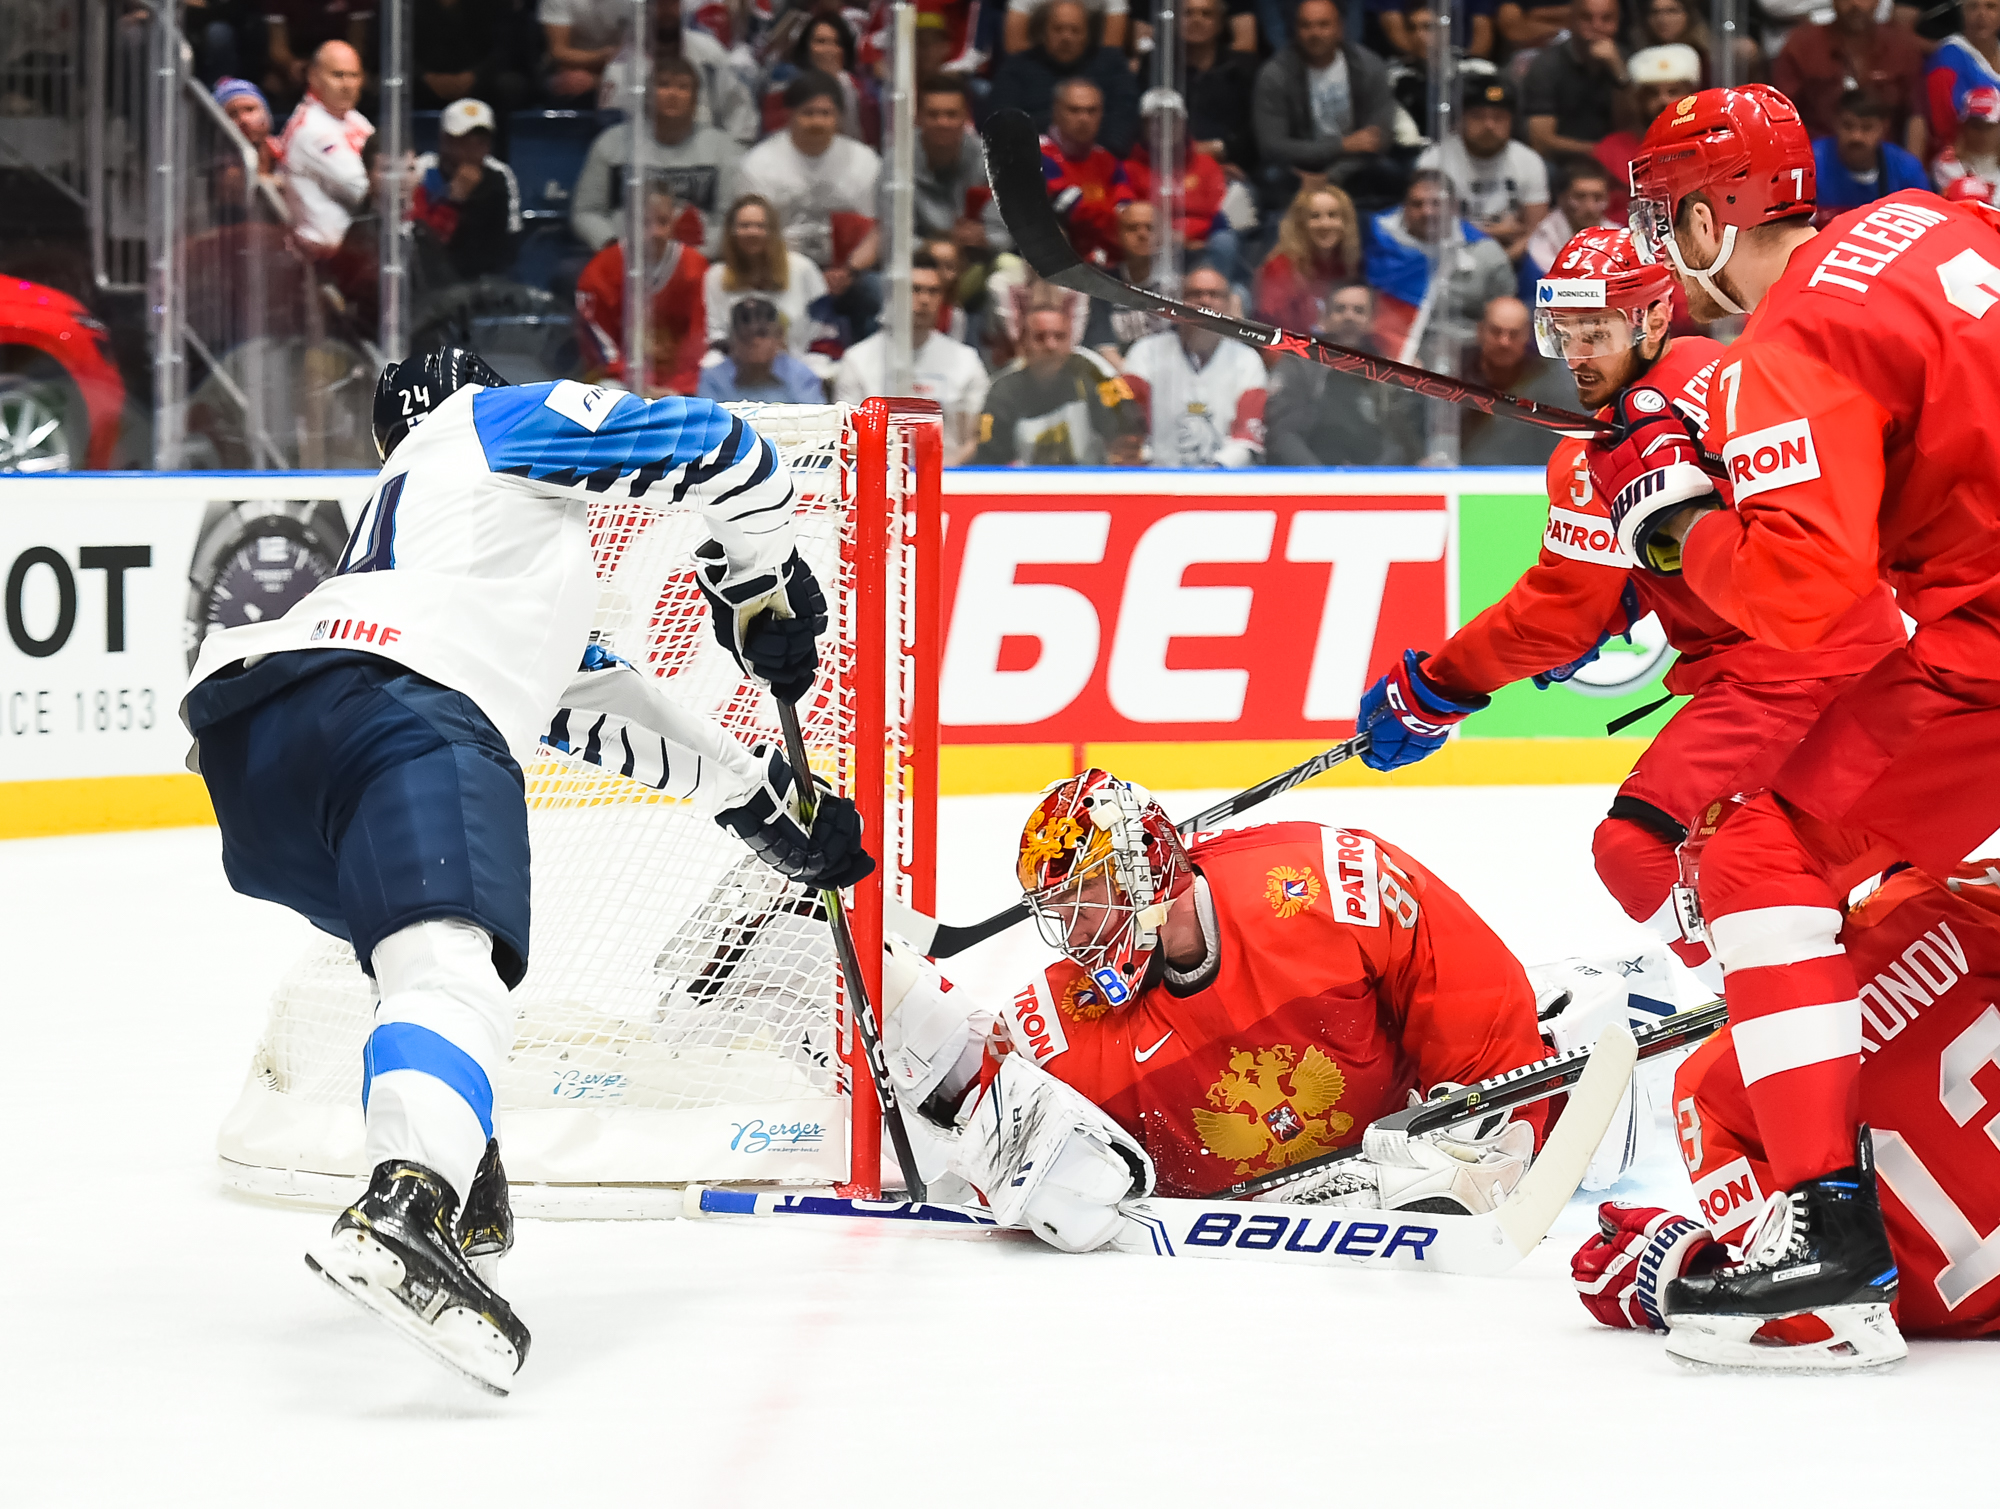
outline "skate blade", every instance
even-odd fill
[[[1697,1319],[1669,1317],[1668,1353],[1678,1365],[1697,1372],[1831,1374],[1892,1371],[1907,1358],[1907,1346],[1885,1304],[1861,1304],[1794,1312],[1787,1316],[1704,1316]],[[1808,1315],[1824,1323],[1830,1334],[1821,1340],[1795,1344],[1782,1344],[1755,1340],[1756,1332],[1770,1321]]]
[[[427,1324],[407,1308],[393,1292],[404,1276],[401,1262],[380,1245],[350,1230],[319,1250],[305,1254],[306,1264],[334,1288],[421,1351],[478,1388],[497,1397],[507,1397],[520,1361],[514,1348],[487,1319],[455,1305]]]

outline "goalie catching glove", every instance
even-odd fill
[[[1664,533],[1665,522],[1683,508],[1694,507],[1704,512],[1725,506],[1704,466],[1701,445],[1689,422],[1657,387],[1635,386],[1621,392],[1609,407],[1613,432],[1592,443],[1587,454],[1591,479],[1600,496],[1610,500],[1612,523],[1619,542],[1643,568],[1657,575],[1678,575],[1681,570],[1681,544]]]
[[[715,635],[746,675],[766,684],[779,700],[793,704],[811,690],[819,667],[816,640],[828,627],[827,604],[814,574],[796,550],[781,566],[736,576],[720,544],[711,540],[696,548],[697,580],[710,608]]]
[[[815,812],[809,829],[801,821],[793,770],[778,749],[761,743],[752,748],[752,757],[765,763],[764,779],[743,803],[716,813],[716,823],[737,835],[762,860],[784,877],[818,889],[838,889],[853,885],[872,873],[876,863],[864,848],[860,818],[853,803],[816,781]]]

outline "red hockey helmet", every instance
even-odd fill
[[[1088,969],[1110,1007],[1123,1006],[1136,994],[1143,968],[1155,946],[1168,902],[1191,882],[1192,870],[1173,822],[1146,789],[1094,768],[1048,787],[1023,830],[1017,874],[1044,941]]]
[[[1729,313],[1745,313],[1713,280],[1731,257],[1740,230],[1813,213],[1816,194],[1815,162],[1810,139],[1791,100],[1767,85],[1751,84],[1735,88],[1706,90],[1685,98],[1656,118],[1630,165],[1630,223],[1642,258],[1672,264],[1682,277],[1697,282]],[[1683,260],[1672,230],[1683,199],[1704,191],[1723,236],[1716,261],[1704,268],[1690,268]]]
[[[1643,337],[1647,312],[1654,304],[1672,299],[1673,278],[1666,266],[1641,260],[1630,230],[1610,227],[1591,227],[1578,232],[1564,245],[1545,276],[1536,285],[1535,332],[1542,355],[1559,358],[1586,358],[1623,353]]]

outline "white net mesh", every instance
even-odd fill
[[[515,1181],[610,1184],[734,1177],[821,1179],[846,1177],[846,1065],[839,1052],[838,984],[827,925],[814,900],[754,860],[734,837],[686,804],[547,747],[526,769],[533,876],[532,965],[513,998],[519,1014],[516,1042],[495,1084],[496,1115]],[[910,489],[908,436],[892,427],[887,508],[889,644],[872,657],[856,641],[858,531],[855,424],[844,407],[737,406],[784,453],[797,481],[800,548],[827,591],[831,620],[818,688],[800,707],[808,749],[818,773],[850,791],[857,704],[867,677],[880,689],[894,772],[883,832],[871,844],[908,900],[916,818],[903,753],[915,691],[912,526],[899,517]],[[360,1054],[372,1023],[373,991],[344,943],[316,944],[281,983],[241,1101],[223,1130],[220,1148],[228,1181],[266,1193],[313,1192],[255,1176],[257,1170],[349,1176],[361,1173]],[[780,738],[769,695],[749,684],[715,640],[688,561],[706,533],[692,513],[609,499],[592,503],[590,519],[602,593],[594,635],[610,648],[664,679],[674,699],[714,717],[745,742]]]

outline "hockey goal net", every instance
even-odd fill
[[[511,998],[518,1013],[515,1043],[494,1083],[496,1124],[518,1207],[528,1214],[649,1215],[677,1210],[679,1183],[725,1179],[880,1187],[880,1116],[817,898],[772,873],[708,817],[603,765],[545,747],[525,770],[533,871],[531,968]],[[933,911],[939,426],[933,404],[876,398],[858,406],[733,405],[787,457],[797,483],[799,547],[828,593],[830,620],[819,683],[800,711],[814,770],[858,803],[879,870],[854,891],[850,917],[871,1000],[879,999],[883,895]],[[338,1204],[363,1176],[362,1047],[372,1025],[373,991],[348,946],[330,938],[311,947],[279,984],[243,1090],[217,1139],[224,1184],[250,1194]],[[746,741],[781,739],[769,695],[748,683],[715,640],[688,562],[705,532],[692,512],[603,494],[589,503],[601,595],[594,636]]]

